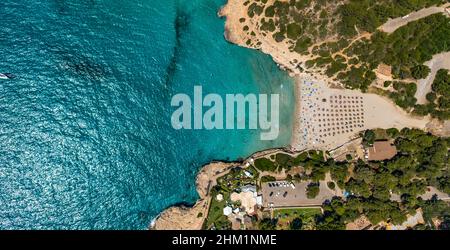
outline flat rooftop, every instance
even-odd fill
[[[391,144],[391,142],[387,141],[377,141],[375,142],[374,142],[373,146],[368,148],[368,160],[371,161],[378,161],[390,159],[394,157],[397,153],[397,151],[396,147]]]

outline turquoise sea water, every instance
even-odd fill
[[[224,20],[218,19],[216,13],[226,0],[128,0],[57,0],[3,0],[0,4],[0,72],[11,72],[18,77],[12,80],[0,80],[0,228],[7,229],[145,229],[156,215],[168,206],[179,203],[193,203],[197,197],[194,184],[195,176],[201,166],[211,160],[234,160],[262,149],[287,145],[289,141],[294,99],[292,82],[266,55],[227,43],[223,38]],[[259,131],[247,130],[185,130],[175,131],[170,125],[170,117],[173,109],[170,105],[171,97],[177,93],[193,94],[193,85],[202,85],[204,93],[281,93],[281,136],[275,141],[259,141]]]

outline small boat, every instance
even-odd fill
[[[9,73],[0,73],[0,79],[12,79],[16,77],[12,74],[10,73]]]

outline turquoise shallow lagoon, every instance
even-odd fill
[[[131,0],[127,1],[107,0],[26,1],[22,0],[4,0],[0,5],[0,23],[5,24],[0,26],[0,72],[10,72],[16,74],[17,79],[0,81],[0,229],[145,229],[156,215],[170,205],[181,203],[193,203],[197,198],[194,184],[195,176],[201,166],[212,160],[234,160],[266,148],[289,145],[294,107],[293,81],[272,62],[271,58],[261,53],[227,43],[223,38],[224,20],[217,18],[216,13],[226,0]],[[169,122],[173,109],[170,105],[171,97],[177,93],[193,94],[193,85],[202,85],[204,93],[232,94],[237,93],[281,93],[281,135],[276,141],[259,141],[260,131],[250,130],[173,130]]]

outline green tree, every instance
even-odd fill
[[[261,177],[261,182],[269,182],[276,181],[276,178],[272,176],[266,175]]]
[[[307,198],[310,199],[314,199],[319,194],[320,190],[320,183],[310,183],[307,187],[306,192]]]
[[[290,229],[293,230],[300,230],[302,227],[303,226],[303,222],[301,218],[297,217],[298,218],[294,218],[291,222],[290,225]]]
[[[411,68],[411,75],[416,79],[423,79],[427,77],[431,71],[431,70],[428,66],[424,65],[418,65]]]
[[[277,168],[277,166],[270,160],[266,158],[260,158],[255,160],[254,164],[256,168],[262,171],[269,171],[274,172]]]
[[[450,93],[450,78],[449,71],[444,69],[440,69],[437,73],[434,81],[432,85],[432,90],[440,95],[449,95]]]
[[[391,129],[387,129],[386,132],[389,137],[394,139],[401,133],[397,130],[399,129],[393,128],[389,128]]]
[[[259,229],[262,230],[275,230],[277,225],[278,221],[277,219],[263,218],[259,223]]]
[[[363,143],[367,145],[373,145],[373,144],[375,140],[375,136],[376,136],[374,131],[372,130],[366,130],[363,137]]]

